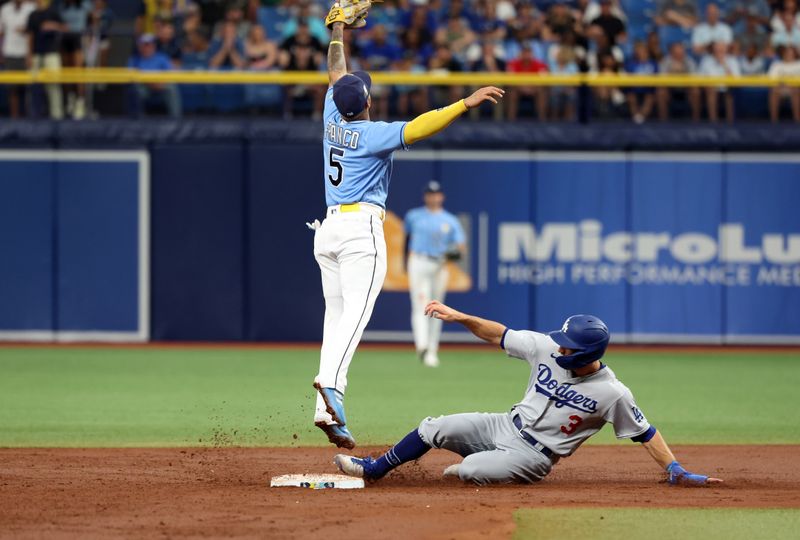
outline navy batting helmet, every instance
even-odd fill
[[[604,322],[598,318],[590,315],[573,315],[566,320],[561,330],[550,332],[549,335],[559,346],[576,351],[572,354],[554,357],[558,363],[563,369],[574,370],[589,364],[601,358],[604,354],[610,339],[610,334]]]

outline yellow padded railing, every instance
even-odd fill
[[[730,77],[711,77],[696,75],[577,74],[573,75],[494,73],[481,72],[440,73],[376,72],[371,74],[375,84],[395,85],[450,86],[460,85],[473,86],[495,85],[503,87],[514,86],[576,86],[584,84],[595,87],[607,86],[634,87],[704,87],[715,86],[738,87],[771,87],[783,85],[800,88],[800,77],[786,77],[780,78],[764,76]],[[100,68],[92,69],[66,68],[58,71],[47,70],[35,71],[10,71],[0,72],[0,84],[87,83],[119,84],[140,83],[212,84],[327,84],[327,74],[323,72],[296,72],[220,71],[141,71],[124,68]]]

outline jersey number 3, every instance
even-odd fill
[[[342,158],[346,152],[342,149],[331,147],[329,154],[329,165],[336,170],[336,178],[329,173],[328,178],[334,187],[338,187],[341,183],[343,179],[343,168],[341,162],[337,158]]]
[[[569,417],[570,423],[566,426],[560,426],[560,429],[564,434],[569,435],[575,432],[577,428],[582,422],[582,418],[576,415],[572,415]]]

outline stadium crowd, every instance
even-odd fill
[[[425,72],[600,73],[800,76],[800,13],[796,0],[440,0],[386,0],[372,8],[365,29],[345,33],[351,70]],[[139,4],[128,65],[142,70],[205,69],[234,70],[324,70],[328,33],[322,20],[329,2],[309,0],[132,0]],[[751,117],[767,115],[775,123],[785,116],[800,123],[800,88],[734,89],[724,87],[656,88],[596,87],[585,97],[577,87],[511,86],[503,107],[491,112],[499,119],[571,120],[587,104],[593,117],[630,118],[637,123],[680,118],[734,121],[737,111]],[[0,10],[4,69],[30,69],[104,65],[113,16],[105,0],[7,0]],[[262,109],[278,111],[286,118],[298,113],[320,117],[324,91],[323,87],[254,85],[222,90],[193,85],[166,85],[139,85],[130,91],[130,110],[137,114],[151,106],[160,106],[175,118],[187,111],[207,112]],[[421,86],[373,87],[373,119],[416,114],[456,99],[464,88]],[[58,85],[49,85],[44,92],[50,117],[64,117],[62,90]],[[66,113],[74,118],[84,117],[83,87],[67,88]],[[10,115],[20,116],[25,88],[8,88]]]

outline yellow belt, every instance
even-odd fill
[[[353,212],[359,212],[362,210],[361,203],[357,203],[343,204],[339,205],[339,208],[342,213]],[[385,219],[385,211],[382,209],[380,209],[380,219],[383,220]]]

